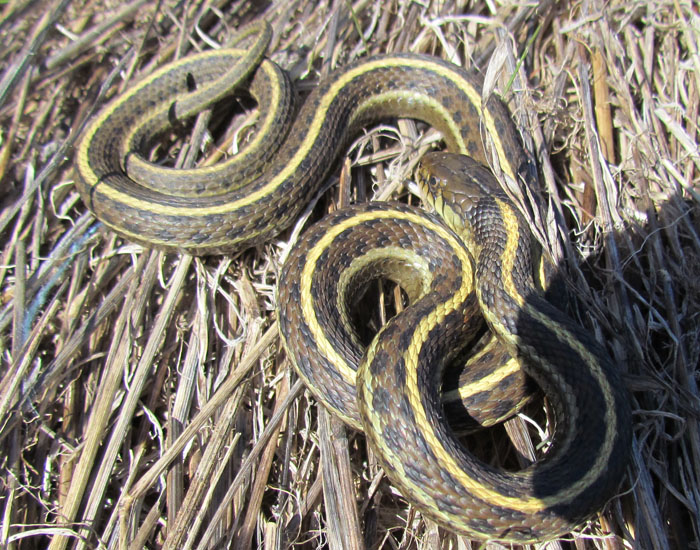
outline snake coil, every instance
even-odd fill
[[[425,197],[453,228],[448,229],[433,217],[399,205],[356,206],[333,215],[306,235],[283,269],[279,293],[279,319],[289,356],[316,396],[354,427],[363,427],[388,476],[423,513],[452,530],[477,538],[523,542],[552,538],[568,531],[594,512],[610,497],[624,471],[630,440],[630,411],[617,375],[604,351],[587,333],[534,293],[528,273],[529,231],[488,170],[457,157],[429,156],[419,173]],[[480,78],[435,57],[412,54],[383,55],[360,60],[332,74],[313,90],[290,125],[294,103],[287,76],[269,60],[261,60],[271,32],[268,25],[259,22],[242,31],[239,39],[258,36],[250,50],[231,48],[197,54],[168,64],[112,100],[89,124],[76,150],[77,188],[86,204],[103,223],[132,242],[192,254],[230,253],[266,241],[288,227],[319,189],[338,155],[360,127],[384,117],[412,117],[426,121],[442,132],[449,150],[484,162],[482,129],[489,137],[501,171],[512,180],[527,178],[525,157],[505,107],[494,98],[482,102]],[[464,320],[477,308],[512,356],[524,360],[524,368],[542,385],[554,406],[558,427],[546,458],[521,472],[507,473],[486,465],[461,448],[445,424],[437,396],[438,376],[459,340],[471,337],[476,329]],[[251,78],[250,92],[263,107],[258,133],[241,153],[219,165],[181,171],[149,164],[144,152],[152,136],[221,100]],[[342,309],[351,291],[373,276],[391,276],[403,284],[414,302],[405,312],[388,322],[363,358]],[[470,381],[477,404],[497,401],[487,389],[512,376],[487,372]],[[325,294],[319,281],[328,269],[338,285]],[[446,251],[448,260],[435,260],[426,252]],[[381,226],[387,237],[368,236]],[[327,318],[336,324],[329,329],[321,324]]]

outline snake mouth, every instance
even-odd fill
[[[414,192],[421,200],[436,211],[436,201],[439,195],[438,184],[437,180],[425,163],[426,154],[421,160],[414,172],[414,179],[413,183],[415,191]]]

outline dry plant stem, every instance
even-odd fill
[[[25,267],[26,257],[24,243],[20,241],[16,245],[15,264],[15,286],[12,352],[12,356],[16,357],[19,353],[19,348],[24,342],[24,336],[22,332],[24,313]],[[10,445],[7,454],[9,470],[11,474],[7,488],[8,498],[3,512],[4,524],[17,524],[21,513],[13,504],[15,495],[18,489],[20,449],[20,427],[12,429],[9,439]],[[14,380],[20,380],[25,378],[21,368]],[[1,536],[3,542],[7,540],[9,533],[3,529]]]
[[[147,547],[147,542],[151,536],[158,523],[161,518],[161,514],[164,501],[164,493],[161,492],[158,497],[157,501],[152,505],[149,511],[127,550],[142,550]],[[114,544],[110,544],[108,548],[114,550],[117,546]]]
[[[212,475],[223,446],[229,444],[230,433],[233,429],[233,422],[239,413],[241,402],[245,395],[249,380],[238,387],[232,397],[226,404],[222,413],[223,420],[217,420],[214,432],[207,441],[202,458],[198,463],[194,478],[180,507],[169,509],[170,515],[176,514],[174,524],[170,527],[164,547],[189,549],[195,545],[195,537],[202,523],[207,517],[210,502],[215,488],[219,482],[219,476],[224,474],[225,470],[221,467]],[[244,350],[248,351],[259,337],[261,324],[251,321],[251,326],[248,327],[247,340]],[[236,346],[228,346],[223,357],[222,372],[233,362]],[[249,312],[255,309],[255,305],[243,298],[244,305],[242,309]],[[252,319],[259,318],[259,313],[248,316]],[[236,447],[232,445],[230,451],[232,453]],[[173,499],[168,498],[169,506]],[[238,523],[238,516],[234,521]]]
[[[233,371],[216,392],[202,407],[198,414],[194,417],[181,434],[166,451],[135,484],[123,499],[120,505],[120,548],[126,549],[128,545],[126,538],[129,527],[131,509],[137,499],[141,499],[145,493],[165,471],[173,460],[177,458],[185,446],[221,405],[225,403],[243,380],[260,357],[277,339],[277,325],[273,324],[264,334],[256,345],[241,361],[240,365]]]
[[[206,318],[197,307],[197,311],[193,323],[193,330],[188,341],[187,350],[181,369],[181,376],[176,390],[171,412],[168,429],[166,443],[168,447],[181,435],[193,405],[192,400],[195,393],[198,367],[203,363],[207,344]],[[167,506],[169,510],[177,510],[181,505],[185,491],[184,484],[185,468],[182,461],[175,461],[168,472],[167,479]]]
[[[28,187],[27,185],[21,198],[16,201],[10,208],[5,209],[0,218],[0,233],[4,232],[5,229],[10,220],[16,215],[18,211],[30,202],[34,193],[49,179],[68,156],[82,128],[81,127],[67,139],[63,141],[56,152]],[[119,73],[119,65],[106,81],[101,93],[105,93],[112,81]],[[85,123],[94,110],[88,110],[86,118],[82,123]]]
[[[522,134],[531,138],[535,157],[542,172],[548,199],[547,210],[543,213],[538,209],[539,200],[532,195],[538,191],[524,188],[526,196],[521,198],[520,189],[506,188],[519,198],[522,212],[527,216],[532,212],[531,229],[535,237],[549,254],[554,265],[562,266],[565,258],[573,255],[570,239],[566,231],[561,200],[548,150],[540,122],[534,114],[531,104],[532,91],[527,88],[528,84],[523,67],[516,73],[517,64],[512,51],[508,48],[508,54],[506,58],[507,75],[513,75],[513,87],[523,91],[514,95],[517,106],[514,111],[523,129]],[[502,40],[508,39],[502,29],[499,34]],[[523,203],[525,199],[533,206],[529,208]]]
[[[158,495],[156,503],[151,507],[138,532],[134,538],[134,541],[145,540],[146,539],[139,539],[139,535],[149,536],[151,530],[160,517],[164,500],[164,495],[161,491]],[[115,535],[115,528],[118,524],[119,514],[119,510],[116,506],[112,511],[107,524],[104,530],[103,541],[109,541],[108,548],[115,549],[119,538]],[[139,465],[144,459],[147,449],[145,442],[139,446],[134,454],[132,464]],[[132,467],[129,472],[124,483],[125,490],[132,486],[138,474],[138,467]],[[144,542],[134,542],[131,548],[144,548]]]
[[[74,521],[92,470],[93,470],[98,449],[103,443],[105,430],[110,417],[111,405],[122,378],[124,363],[128,358],[131,347],[129,335],[124,332],[128,320],[123,313],[117,322],[117,328],[112,344],[112,352],[108,356],[96,401],[100,405],[93,408],[93,412],[88,422],[84,445],[72,476],[72,482],[65,500],[62,504],[59,514],[65,523],[70,523]],[[68,537],[56,536],[51,540],[50,550],[59,550],[65,547],[69,541]],[[136,267],[136,272],[146,271],[149,259],[155,263],[157,254],[153,253],[150,258],[146,255],[142,256]],[[127,295],[127,302],[136,301],[135,294],[140,283],[139,279],[135,279],[135,284],[131,286],[130,291]],[[112,468],[112,462],[108,460],[109,466],[102,478],[107,478]],[[101,491],[97,488],[97,492],[101,495]]]
[[[92,521],[103,504],[104,494],[107,484],[116,464],[119,451],[131,427],[129,422],[135,415],[156,354],[162,345],[165,332],[169,324],[178,301],[182,295],[182,289],[192,258],[183,256],[173,276],[171,284],[160,311],[157,316],[151,332],[131,378],[126,397],[121,405],[118,418],[110,434],[103,457],[100,464],[85,507],[84,515]],[[129,322],[135,322],[143,316],[146,305],[145,299],[151,286],[155,284],[158,265],[162,260],[162,254],[152,252],[144,271],[136,301],[132,310],[123,309],[122,314],[129,317]],[[122,340],[123,350],[119,354],[126,361],[120,366],[123,371],[128,364],[133,346],[132,335],[125,330]]]
[[[67,285],[65,281],[54,296],[45,311],[38,320],[27,338],[24,346],[17,353],[11,367],[0,382],[0,412],[6,411],[0,415],[0,442],[7,436],[6,430],[14,427],[11,423],[12,416],[6,412],[18,405],[16,401],[22,382],[26,380],[26,376],[39,347],[41,342],[41,336],[53,320],[61,306],[60,300]]]
[[[147,436],[153,425],[151,424],[142,423],[141,427],[133,439],[139,442],[132,457],[130,462],[131,466],[123,484],[124,491],[131,487],[138,474],[139,466],[149,450],[149,445],[151,438]],[[163,390],[163,379],[167,369],[161,361],[155,381],[151,388],[150,396],[144,407],[144,411],[154,411],[156,402]],[[118,507],[114,507],[107,523],[104,529],[102,540],[110,543],[109,547],[114,549],[117,538],[114,533],[114,529],[118,521]],[[157,503],[151,510],[152,513],[154,508],[158,508],[162,500],[160,493]],[[152,520],[152,516],[150,512],[145,522]],[[141,308],[139,303],[135,309],[139,311]],[[147,284],[154,284],[147,279],[146,278]],[[151,276],[155,277],[155,269],[153,274]]]
[[[46,88],[52,90],[55,94],[50,97],[47,101],[39,105],[40,110],[32,116],[31,129],[27,132],[22,146],[18,154],[18,159],[25,159],[36,150],[37,147],[41,147],[41,143],[36,141],[42,139],[42,133],[46,127],[55,124],[56,109],[56,105],[65,94],[68,87],[64,77],[81,65],[78,63],[69,69],[57,74],[53,80],[52,85],[48,85],[43,80],[41,88]],[[41,77],[42,71],[34,66],[26,75],[29,81],[30,90],[36,94],[38,81]]]
[[[17,82],[23,75],[34,59],[40,46],[46,38],[48,30],[53,26],[58,18],[65,10],[70,0],[56,0],[44,13],[33,29],[32,35],[27,41],[25,46],[18,56],[18,58],[9,65],[0,79],[0,107],[5,101],[13,90]]]
[[[188,535],[190,530],[195,531],[201,525],[206,508],[201,508],[201,502],[204,497],[218,481],[212,474],[216,468],[219,457],[225,445],[229,442],[235,416],[238,412],[244,392],[247,388],[247,382],[239,385],[224,406],[214,425],[214,429],[204,449],[203,456],[191,481],[181,507],[177,510],[170,510],[170,514],[176,514],[174,523],[168,526],[167,537],[163,545],[164,550],[173,550],[191,547],[183,544]]]
[[[321,465],[323,472],[323,488],[326,524],[329,547],[334,550],[359,550],[364,548],[359,527],[355,491],[352,481],[352,473],[350,466],[346,428],[340,421],[332,418],[328,411],[319,406],[319,435],[321,455]]]
[[[205,495],[186,540],[182,546],[182,550],[188,550],[195,547],[196,538],[201,526],[204,521],[209,521],[209,511],[212,504],[216,503],[214,498],[217,491],[217,487],[221,479],[230,467],[230,463],[233,459],[241,439],[241,433],[235,433],[218,466],[212,478],[215,483],[210,486]],[[239,517],[237,516],[227,525],[231,530],[231,534],[237,525]],[[230,512],[230,503],[222,503],[220,509],[225,511],[224,513]],[[136,545],[136,541],[130,546],[130,550],[139,550],[141,546]],[[221,526],[218,524],[209,524],[221,530]],[[200,543],[199,548],[206,548],[208,545]]]
[[[38,383],[37,391],[51,388],[64,375],[63,368],[74,358],[84,341],[97,330],[118,305],[122,303],[126,291],[134,275],[133,268],[128,268],[121,276],[115,285],[101,301],[100,305],[92,312],[81,325],[61,347],[53,360],[47,367]],[[107,262],[105,269],[98,276],[94,282],[95,293],[88,296],[87,299],[93,299],[117,276],[117,272],[124,269],[122,258],[115,258]],[[27,395],[25,390],[23,398]]]
[[[270,439],[261,456],[250,493],[251,494],[246,513],[240,532],[234,539],[234,549],[241,550],[251,547],[251,539],[254,535],[263,496],[268,483],[268,478],[275,453],[279,444],[278,438],[283,428],[282,424],[272,432]],[[287,376],[283,376],[278,386],[278,392],[273,415],[281,411],[281,405],[289,394],[289,380]]]
[[[632,463],[631,470],[639,475],[634,481],[633,489],[635,497],[635,503],[639,513],[645,519],[643,537],[648,540],[651,548],[662,550],[670,550],[671,546],[664,529],[662,516],[655,498],[653,481],[647,468],[640,447],[635,439],[632,449]]]
[[[5,141],[0,149],[0,182],[4,179],[12,151],[21,116],[24,110],[31,78],[31,71],[25,75],[23,84],[21,88],[21,92],[14,110],[12,121],[6,135],[3,136]]]
[[[296,539],[298,534],[295,528],[299,528],[304,519],[321,501],[323,494],[323,481],[322,468],[320,468],[317,476],[306,493],[305,498],[300,504],[298,514],[291,519],[286,523],[282,541],[287,543]]]
[[[213,535],[214,528],[218,525],[227,509],[228,504],[244,482],[248,479],[250,468],[254,465],[270,439],[277,431],[279,425],[285,417],[288,409],[292,403],[303,391],[304,387],[302,381],[298,379],[291,388],[287,397],[283,400],[279,409],[272,417],[247,457],[241,465],[235,478],[228,489],[225,496],[221,499],[219,508],[213,516],[209,526],[203,536],[197,550],[205,550]],[[274,330],[277,335],[277,327],[275,323]],[[269,328],[266,334],[270,332]]]
[[[64,48],[54,54],[45,61],[45,65],[48,70],[52,70],[79,54],[84,50],[89,48],[93,48],[107,40],[116,29],[111,29],[118,24],[130,19],[139,9],[148,3],[148,0],[137,0],[123,7],[120,11],[111,18],[94,27]]]
[[[39,267],[29,278],[26,283],[26,293],[28,299],[33,299],[41,289],[47,286],[55,271],[66,260],[66,256],[70,255],[70,250],[75,247],[75,243],[81,240],[81,236],[87,231],[90,224],[95,224],[94,219],[90,214],[85,214],[78,219],[73,226],[54,247]],[[10,263],[9,256],[10,252],[14,252],[14,245],[19,239],[19,234],[23,223],[18,223],[10,242],[3,256],[3,260],[5,267]],[[0,330],[5,330],[10,321],[13,309],[11,301],[2,310],[0,314]],[[28,203],[26,210],[29,211]],[[3,269],[3,278],[5,272]]]
[[[588,67],[583,47],[579,45],[578,58],[578,65],[581,97],[583,107],[587,142],[590,153],[590,161],[596,192],[596,200],[602,220],[602,226],[606,245],[605,250],[608,260],[608,267],[612,272],[616,281],[622,280],[623,278],[617,244],[614,238],[614,224],[611,210],[617,207],[610,202],[611,195],[604,179],[611,180],[609,171],[604,171],[601,161],[602,157],[600,146],[594,126],[594,120],[591,93],[588,77]],[[625,288],[616,284],[618,292],[614,295],[619,300],[616,306],[616,313],[626,321],[625,326],[632,326],[629,303]]]
[[[40,385],[39,389],[51,387],[55,380],[62,372],[62,368],[75,354],[79,348],[84,337],[104,320],[114,309],[123,298],[126,287],[131,280],[132,273],[126,272],[112,291],[104,300],[100,307],[89,316],[87,320],[59,352],[58,356],[48,366],[39,381]],[[0,391],[0,418],[11,418],[8,413],[14,406],[24,407],[23,401],[36,388],[30,387],[25,387],[21,394],[18,390],[20,383],[24,382],[24,378],[12,379],[12,372],[8,372],[2,381],[10,383]],[[37,329],[42,327],[42,322],[32,330],[32,337],[29,341],[30,345],[25,352],[21,352],[18,357],[19,363],[13,368],[18,372],[26,372],[33,354],[40,342]],[[6,435],[4,427],[0,426],[0,443]],[[48,321],[46,313],[42,318],[44,322]]]
[[[15,248],[15,274],[13,323],[12,354],[15,358],[18,354],[20,349],[24,344],[25,335],[23,334],[23,330],[25,310],[26,253],[24,243],[20,239]]]
[[[599,49],[595,48],[591,55],[591,63],[593,75],[593,88],[595,104],[595,119],[601,146],[601,152],[605,160],[610,163],[614,163],[613,127],[609,102],[609,91],[605,77],[605,70],[604,59]],[[596,197],[594,188],[588,184],[584,190],[582,204],[584,215],[582,219],[585,226],[596,214]]]
[[[600,520],[591,522],[584,534],[532,548],[574,547],[578,550],[695,548],[700,540],[700,452],[696,366],[700,358],[698,271],[700,267],[698,116],[700,109],[700,61],[695,4],[687,0],[616,3],[501,2],[332,0],[259,3],[236,0],[191,3],[130,1],[130,5],[53,0],[47,4],[11,1],[0,14],[0,171],[5,192],[1,213],[0,324],[4,363],[0,372],[0,462],[1,512],[0,543],[16,549],[47,547],[52,537],[74,547],[157,547],[187,524],[182,548],[237,546],[324,548],[353,530],[332,524],[328,509],[372,498],[360,508],[367,548],[502,549],[503,545],[474,543],[426,524],[390,490],[361,444],[335,446],[326,434],[335,430],[304,397],[298,380],[285,396],[285,380],[260,359],[275,353],[274,292],[281,240],[229,260],[203,259],[191,269],[168,328],[152,326],[169,292],[153,282],[158,270],[148,254],[100,229],[70,186],[72,145],[86,118],[111,95],[176,56],[224,42],[239,25],[264,16],[276,33],[269,54],[288,68],[303,97],[332,67],[344,66],[360,56],[404,50],[432,53],[486,70],[493,56],[505,81],[522,61],[506,99],[524,134],[530,134],[543,192],[520,190],[522,209],[539,224],[539,239],[565,269],[580,318],[630,371],[625,380],[633,391],[635,430],[631,479]],[[392,163],[359,170],[366,181],[341,174],[342,196],[396,198],[398,176],[439,139],[419,125],[385,121],[352,156],[359,164]],[[126,411],[112,402],[136,397],[126,357],[159,337],[165,335],[136,406]],[[214,428],[214,419],[233,408],[235,388],[251,378],[229,431]],[[340,503],[322,502],[323,480],[341,476],[349,486]],[[67,509],[76,498],[81,502],[69,526],[49,511]],[[97,481],[95,496],[75,497],[78,486]],[[99,494],[105,490],[119,504],[110,517]],[[172,275],[181,259],[171,254],[158,265]],[[204,492],[194,478],[209,471],[216,482]],[[114,459],[117,428],[128,434]],[[319,465],[319,434],[330,470]],[[177,144],[184,159],[201,149]],[[219,376],[225,377],[221,390],[207,396]],[[231,130],[213,136],[213,143],[224,144]],[[277,369],[286,368],[281,354],[273,358]],[[201,154],[214,159],[216,145]]]
[[[21,450],[20,439],[21,434],[19,430],[13,430],[10,439],[10,448],[6,450],[11,476],[7,487],[8,497],[15,497],[21,488],[18,483],[20,468],[20,454]],[[14,498],[8,498],[3,513],[3,523],[11,524],[17,522],[21,517],[21,511],[16,506]],[[3,529],[2,537],[1,541],[4,545],[8,538],[8,533]],[[9,548],[13,547],[10,543]]]

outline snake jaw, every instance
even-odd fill
[[[487,169],[470,157],[464,155],[442,152],[432,152],[424,155],[416,172],[416,178],[423,200],[436,211],[453,231],[457,233],[471,251],[477,254],[479,249],[478,240],[469,221],[473,216],[470,212],[475,212],[481,199],[486,195],[485,187],[479,179],[478,169]]]

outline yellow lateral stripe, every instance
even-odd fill
[[[464,386],[461,386],[456,389],[444,394],[443,399],[457,397],[464,401],[477,394],[491,391],[504,379],[521,371],[521,367],[517,360],[510,358],[506,363],[492,371],[489,375],[485,376],[477,381]],[[475,360],[479,356],[474,356]]]
[[[319,130],[324,121],[327,109],[342,88],[355,78],[369,71],[380,68],[407,65],[432,71],[451,81],[468,96],[481,113],[481,101],[479,93],[458,73],[440,64],[425,59],[407,58],[400,58],[380,59],[365,63],[347,72],[335,81],[327,93],[323,96],[305,137],[296,155],[279,174],[256,191],[230,202],[206,208],[188,207],[175,207],[143,201],[105,185],[100,191],[109,198],[134,209],[172,216],[202,216],[228,213],[258,201],[272,192],[284,182],[299,166],[317,140]],[[488,127],[495,126],[493,119],[487,111],[484,115]],[[82,163],[82,150],[78,162]],[[509,165],[506,158],[504,166]],[[496,132],[493,138],[497,140]],[[502,149],[502,145],[496,148]],[[501,144],[497,141],[497,146]]]
[[[528,347],[530,355],[537,358],[536,360],[544,370],[548,371],[556,380],[562,396],[572,395],[575,390],[557,375],[556,368],[545,359],[538,354],[536,349]],[[490,325],[495,332],[503,334],[509,334],[508,328],[504,325],[498,317],[490,311],[486,311],[484,315]],[[559,453],[567,453],[568,448],[573,442],[574,432],[569,430],[560,441]],[[572,426],[578,416],[578,410],[574,403],[567,403],[571,410],[570,421]],[[547,326],[557,336],[561,338],[561,333],[558,331],[559,325]],[[515,347],[520,346],[524,347],[523,342],[518,342],[518,344],[514,344]],[[513,337],[517,341],[518,337]]]
[[[522,308],[524,304],[524,299],[520,294],[515,285],[513,278],[513,272],[516,256],[517,258],[520,231],[517,217],[510,206],[501,200],[493,197],[500,211],[500,217],[503,224],[507,237],[505,247],[501,255],[502,267],[502,274],[504,282],[504,288],[509,296]]]
[[[408,349],[404,355],[407,375],[406,390],[416,422],[442,467],[471,494],[480,500],[491,505],[505,507],[509,506],[522,512],[531,513],[536,513],[561,502],[563,497],[568,497],[572,487],[565,487],[561,492],[546,498],[542,498],[534,496],[510,497],[496,490],[490,486],[470,477],[459,466],[452,455],[447,450],[436,435],[432,424],[428,421],[426,412],[422,403],[417,378],[418,366],[416,362],[426,334],[430,331],[431,327],[441,323],[452,308],[450,303],[444,303],[438,305],[434,311],[422,320],[414,334]]]
[[[397,90],[395,91],[388,91],[381,94],[377,94],[372,96],[362,104],[362,111],[367,110],[374,106],[387,102],[405,100],[411,100],[415,103],[420,103],[428,106],[431,111],[439,115],[443,122],[448,127],[453,139],[459,148],[456,152],[462,154],[468,154],[467,148],[462,139],[460,127],[454,120],[452,113],[434,98],[421,93],[413,92],[406,90]]]
[[[509,497],[478,481],[469,477],[458,465],[452,456],[441,443],[428,420],[420,396],[417,378],[418,366],[416,362],[426,334],[435,326],[442,322],[451,309],[451,303],[439,304],[431,314],[422,319],[414,333],[411,343],[404,355],[407,374],[407,394],[418,425],[427,438],[429,444],[443,466],[457,480],[471,493],[484,502],[499,506],[509,505],[521,511],[535,513],[562,502],[571,500],[583,491],[599,474],[602,468],[608,463],[612,447],[611,431],[616,424],[614,409],[614,399],[596,358],[572,335],[561,326],[553,328],[549,319],[525,305],[523,298],[519,295],[511,277],[517,246],[519,230],[514,230],[513,223],[517,223],[517,219],[511,209],[501,203],[499,207],[506,227],[508,236],[503,256],[502,272],[509,274],[504,285],[513,299],[527,308],[527,312],[532,315],[556,333],[558,337],[570,343],[588,365],[603,391],[607,410],[612,414],[611,422],[606,424],[605,444],[600,448],[593,468],[574,484],[546,498],[532,496],[518,497]],[[487,311],[483,311],[491,323],[505,332],[505,327]],[[573,389],[564,387],[561,395],[573,395]],[[454,296],[456,301],[462,296],[463,290]],[[547,369],[556,373],[550,364]],[[558,384],[564,385],[563,380],[559,379]],[[542,360],[543,367],[549,364]]]
[[[162,67],[146,77],[125,93],[120,95],[110,103],[92,120],[79,144],[79,148],[76,158],[76,164],[86,184],[92,188],[100,179],[89,166],[88,151],[95,134],[116,109],[130,100],[130,98],[164,74],[182,65],[198,60],[206,61],[210,57],[219,57],[223,55],[242,56],[246,53],[245,50],[235,49],[210,50],[186,57]]]
[[[486,133],[494,142],[500,164],[501,170],[511,178],[516,179],[515,172],[511,163],[511,159],[506,156],[506,152],[500,139],[500,135],[495,124],[495,120],[488,109],[483,109],[482,104],[481,95],[479,91],[470,86],[461,88],[469,98],[483,118],[486,128]]]
[[[184,170],[176,169],[179,173],[188,175],[194,178],[200,175],[205,175],[218,172],[228,163],[239,163],[245,161],[245,158],[255,151],[269,135],[269,130],[275,118],[275,109],[279,106],[281,88],[279,84],[272,87],[272,95],[270,103],[271,108],[264,113],[266,115],[260,128],[256,131],[252,140],[242,150],[231,157],[219,163],[208,166],[201,166]],[[170,105],[177,102],[180,98],[191,94],[193,92],[183,92],[167,103],[158,106],[142,117],[139,125],[133,126],[122,141],[121,159],[123,159],[133,148],[134,135],[144,126],[164,112],[170,109]],[[276,72],[271,62],[264,60],[258,68],[264,71],[273,82]],[[175,168],[160,168],[154,164],[151,169],[155,172],[160,172],[167,177]]]
[[[615,438],[614,434],[617,428],[618,419],[612,390],[596,356],[581,342],[564,327],[560,325],[554,330],[550,319],[533,308],[526,306],[526,312],[533,317],[555,332],[562,341],[566,341],[581,357],[587,365],[601,389],[608,413],[603,442],[593,466],[582,478],[561,492],[575,496],[579,494],[590,485],[610,461]]]
[[[416,270],[427,275],[423,279],[423,295],[427,292],[431,282],[428,262],[421,256],[411,251],[398,247],[388,246],[386,247],[369,249],[365,254],[353,258],[351,262],[340,274],[339,280],[336,286],[340,289],[348,288],[350,282],[357,273],[361,271],[369,264],[377,260],[390,258],[404,261],[408,265],[413,265]],[[342,301],[343,295],[339,291],[336,297],[336,304],[335,308],[341,318],[341,322],[345,327],[348,334],[353,338],[354,334],[351,320],[347,314],[347,309]],[[364,347],[359,341],[354,342],[360,348]]]
[[[317,318],[313,299],[311,293],[312,274],[320,257],[323,252],[337,236],[347,229],[368,221],[382,219],[396,218],[396,211],[383,210],[360,213],[329,228],[320,240],[308,251],[301,276],[301,288],[300,297],[303,314],[320,351],[334,364],[344,379],[350,383],[355,383],[356,372],[347,366],[323,332]],[[402,219],[427,228],[436,233],[449,242],[454,249],[468,259],[467,254],[455,240],[448,230],[430,222],[420,215],[406,212],[400,213]]]
[[[601,388],[607,409],[610,415],[610,422],[606,423],[605,443],[601,448],[592,469],[576,483],[566,488],[566,492],[575,496],[588,486],[598,475],[600,470],[608,463],[612,449],[612,432],[617,422],[614,399],[605,375],[602,371],[597,358],[571,333],[559,324],[553,324],[549,318],[527,304],[518,291],[513,280],[513,272],[518,243],[518,221],[513,209],[503,202],[496,199],[507,236],[506,246],[502,254],[502,270],[504,281],[504,287],[510,298],[516,302],[526,313],[536,319],[555,333],[560,340],[569,344],[580,356],[587,365]],[[553,375],[556,371],[550,364],[549,369]],[[571,418],[570,422],[576,425],[576,418]],[[549,365],[546,361],[542,360],[542,366]]]

